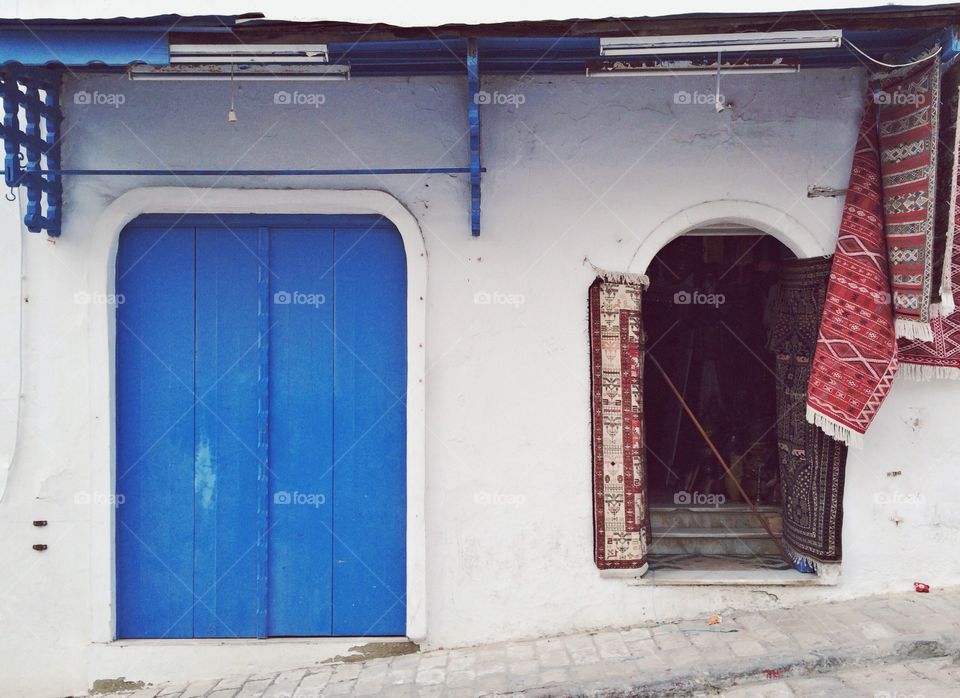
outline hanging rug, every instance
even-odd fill
[[[847,447],[806,420],[805,407],[812,359],[817,345],[818,331],[831,265],[829,257],[787,261],[782,265],[770,348],[776,353],[777,430],[784,540],[788,553],[797,561],[816,569],[823,562],[835,563],[841,560],[842,501]]]
[[[880,79],[875,99],[879,104],[878,123],[885,231],[887,241],[897,337],[932,340],[932,331],[930,322],[935,276],[939,292],[940,277],[935,266],[935,215],[940,68],[938,60],[929,60],[918,67],[896,72]]]
[[[958,164],[960,160],[960,129],[957,124],[960,117],[960,62],[947,70],[943,77],[943,92],[941,146],[941,165],[940,200],[938,206],[937,225],[946,241],[947,251],[943,264],[940,304],[931,318],[932,341],[902,339],[898,341],[899,360],[903,374],[915,380],[930,380],[936,378],[960,379],[960,309],[960,248],[960,184],[958,180]]]
[[[652,540],[648,506],[643,423],[643,378],[644,340],[641,312],[641,297],[649,282],[644,275],[601,273],[589,288],[589,311],[594,507],[595,563],[601,569],[635,569],[639,575],[646,571],[649,546]]]
[[[888,392],[897,369],[896,348],[884,232],[879,157],[875,119],[876,109],[872,96],[868,93],[859,133],[821,320],[808,388],[806,417],[829,435],[847,444],[862,447],[862,438]]]

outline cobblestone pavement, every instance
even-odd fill
[[[875,698],[954,698],[960,694],[960,662],[955,656],[931,659],[902,661],[891,663],[881,663],[859,668],[845,669],[826,674],[739,686],[724,690],[719,694],[727,698],[764,698],[797,697],[812,698],[817,697],[842,698],[868,696]]]
[[[117,694],[141,698],[316,698],[328,696],[478,697],[509,694],[532,696],[724,695],[729,696],[874,696],[880,698],[960,696],[960,589],[935,589],[929,594],[909,593],[767,611],[730,612],[719,625],[708,626],[704,619],[450,650],[439,650],[353,662],[319,665],[281,673],[202,680],[185,685],[153,686]]]

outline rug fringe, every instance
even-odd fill
[[[836,440],[855,448],[859,449],[863,449],[863,435],[855,431],[818,411],[807,404],[806,411],[806,418],[807,422],[815,425],[821,429],[826,434]]]
[[[639,274],[626,272],[617,272],[609,271],[593,267],[598,277],[605,282],[612,283],[638,285],[645,289],[649,287],[650,282],[649,277],[643,274]]]
[[[895,321],[895,334],[897,338],[901,338],[932,342],[933,338],[932,328],[930,324],[904,318],[897,318]]]
[[[952,295],[953,292],[952,287],[945,289],[941,289],[942,299],[941,297],[941,302],[938,306],[939,314],[945,317],[945,316],[949,315],[955,311],[956,307],[954,299]]]
[[[955,367],[935,366],[901,362],[899,372],[907,378],[914,381],[927,382],[937,379],[956,380],[960,380],[960,368]]]
[[[931,318],[941,317],[945,317],[953,313],[956,309],[955,302],[951,295],[941,295],[941,302],[936,303],[929,305]],[[941,294],[945,293],[941,289]]]
[[[960,131],[960,127],[955,129],[953,148],[953,163],[951,175],[950,197],[945,248],[946,252],[943,264],[940,290],[941,296],[941,311],[945,317],[955,310],[955,304],[953,282],[953,254],[956,232],[957,210],[957,188],[960,184]]]

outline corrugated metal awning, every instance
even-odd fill
[[[139,27],[135,30],[99,28],[95,31],[81,28],[62,28],[33,27],[24,25],[19,27],[0,27],[0,64],[15,63],[30,66],[47,66],[51,65],[82,66],[94,65],[125,66],[136,63],[164,65],[170,61],[166,28]]]

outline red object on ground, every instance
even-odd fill
[[[930,589],[929,585],[925,583],[921,582],[914,582],[914,587],[916,592],[925,593],[929,593]]]

